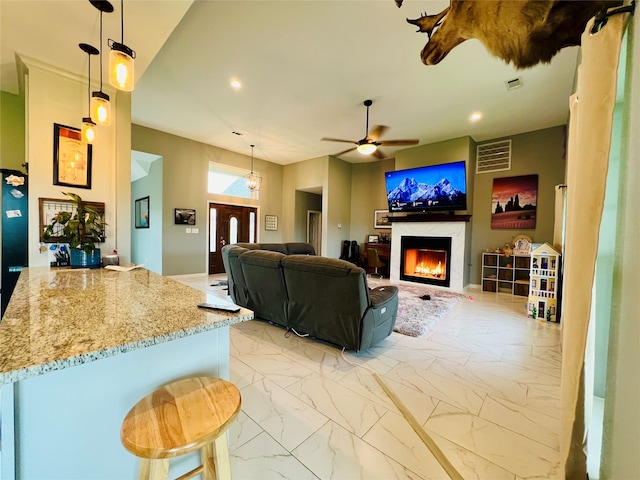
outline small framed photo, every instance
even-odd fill
[[[176,208],[174,211],[174,223],[177,225],[196,225],[196,210],[192,209]]]
[[[390,212],[387,210],[374,210],[374,229],[384,228],[388,228],[387,229],[391,228],[391,223],[389,220]]]
[[[378,243],[379,241],[379,236],[377,235],[368,235],[368,238],[367,243]]]
[[[53,185],[59,185],[80,188],[91,189],[92,165],[92,145],[83,141],[80,129],[54,123],[53,162]]]
[[[265,230],[271,230],[276,231],[278,228],[278,217],[275,215],[265,215]]]
[[[149,196],[135,200],[135,228],[149,228]]]

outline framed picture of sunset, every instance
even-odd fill
[[[491,229],[535,229],[536,226],[538,175],[529,175],[499,178],[495,178],[493,182],[491,224]]]

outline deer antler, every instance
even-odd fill
[[[426,11],[419,19],[413,20],[407,18],[406,21],[411,24],[418,26],[419,28],[418,32],[426,33],[430,39],[434,29],[439,25],[442,19],[446,16],[449,11],[450,7],[448,7],[438,14],[434,15],[427,15]]]

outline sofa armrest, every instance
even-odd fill
[[[385,305],[395,298],[397,298],[398,292],[398,288],[394,286],[385,286],[381,287],[377,287],[369,291],[369,295],[372,308],[378,308]]]

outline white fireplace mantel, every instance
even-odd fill
[[[467,222],[463,220],[461,221],[427,222],[397,222],[392,223],[390,262],[390,281],[399,283],[414,284],[416,283],[400,280],[401,254],[401,240],[402,236],[425,237],[451,237],[452,241],[451,248],[451,270],[450,289],[460,291],[464,289],[465,243],[465,238]]]

